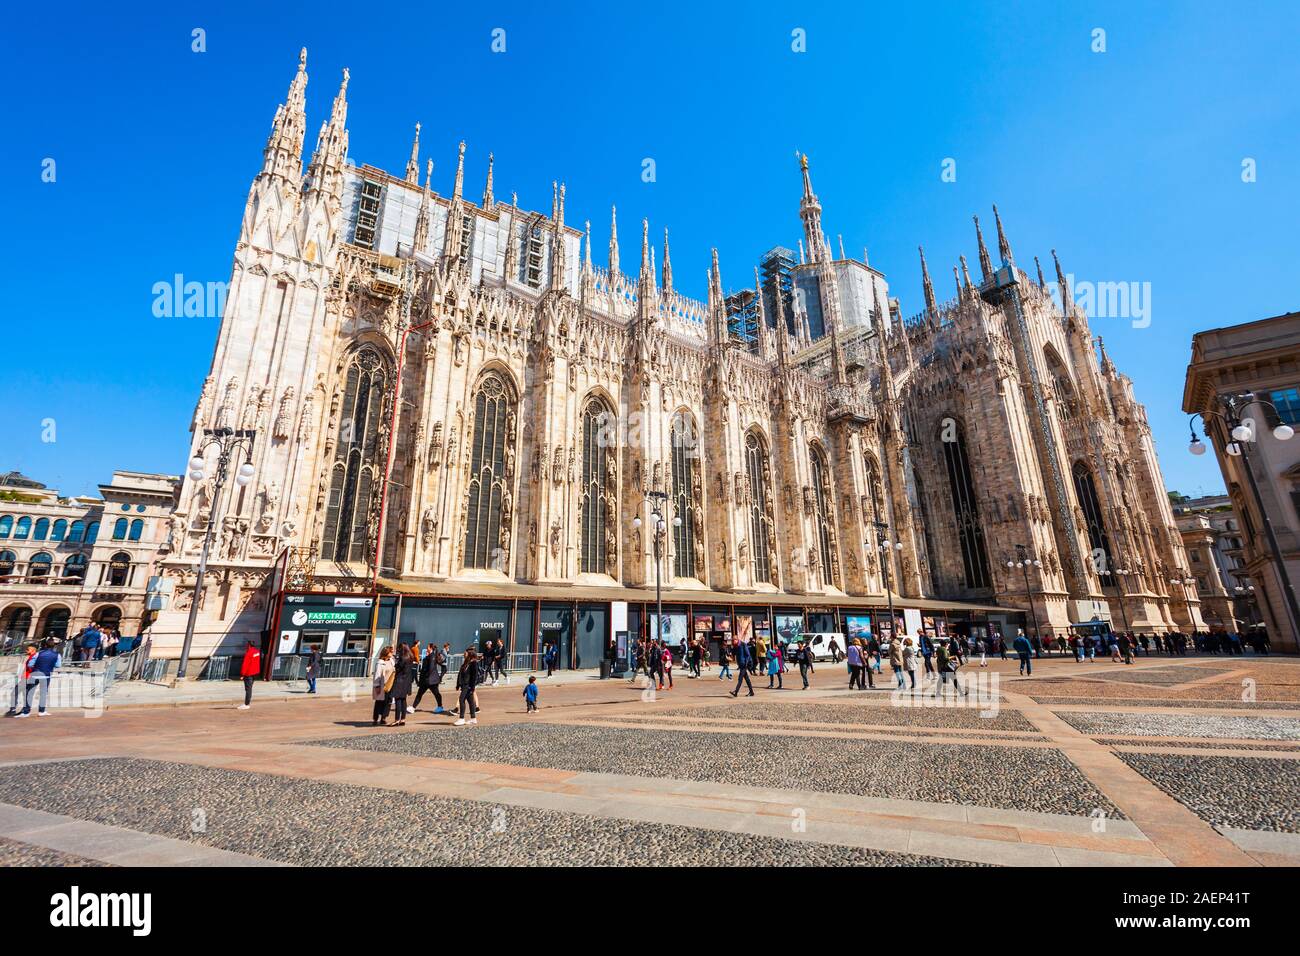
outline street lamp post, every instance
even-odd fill
[[[1300,607],[1282,556],[1268,511],[1264,507],[1261,494],[1250,463],[1247,446],[1255,439],[1253,424],[1246,424],[1240,412],[1254,402],[1272,409],[1276,415],[1278,410],[1270,401],[1257,397],[1252,391],[1238,394],[1223,394],[1216,396],[1224,411],[1211,410],[1208,415],[1222,421],[1228,429],[1230,439],[1224,450],[1228,455],[1240,456],[1243,470],[1262,521],[1271,557],[1282,585],[1294,638],[1300,641]],[[1206,446],[1197,435],[1192,422],[1199,416],[1205,426],[1206,414],[1196,413],[1189,420],[1191,435],[1189,450],[1193,455],[1204,455]],[[1271,430],[1274,437],[1281,441],[1289,440],[1296,434],[1290,425],[1282,422]]]
[[[1028,567],[1032,565],[1041,569],[1043,562],[1030,557],[1026,545],[1016,544],[1016,560],[1007,560],[1006,565],[1009,570],[1018,567],[1022,570],[1027,602],[1031,611],[1034,627],[1034,634],[1041,648],[1041,634],[1028,576]]]
[[[643,503],[648,503],[654,520],[653,532],[656,594],[656,628],[659,632],[656,637],[663,638],[663,621],[661,575],[661,567],[662,549],[667,526],[663,511],[668,496],[667,492],[660,490],[652,490],[646,494]],[[643,523],[640,515],[633,517],[632,524],[634,528],[639,529]],[[673,519],[674,526],[681,526],[681,517],[676,515]],[[629,664],[633,664],[632,647],[628,645]]]
[[[217,453],[210,510],[195,581],[177,672],[177,680],[185,680],[210,549],[215,531],[223,517],[219,512],[219,505],[232,460],[237,449],[244,449],[245,462],[238,467],[235,477],[238,486],[243,487],[251,481],[255,470],[250,461],[255,430],[203,429],[203,438],[189,463],[189,478],[196,483],[208,478],[207,463],[204,451],[215,446]]]
[[[894,551],[901,551],[903,547],[902,542],[890,542],[887,523],[878,520],[873,523],[876,530],[876,549],[880,554],[883,584],[886,593],[889,611],[890,640],[895,640],[896,619],[889,573],[889,566],[892,561]]]
[[[1134,571],[1125,564],[1124,567],[1117,569],[1115,573],[1120,576],[1120,581],[1118,591],[1117,599],[1120,606],[1122,618],[1124,623],[1124,629],[1127,634],[1130,630],[1124,599],[1125,578]]]

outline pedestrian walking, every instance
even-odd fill
[[[372,717],[372,725],[381,725],[386,721],[391,704],[391,690],[395,675],[395,663],[393,659],[393,650],[391,646],[386,646],[381,649],[372,679],[372,699],[374,703]]]
[[[539,688],[534,675],[530,675],[527,683],[523,691],[523,696],[526,703],[526,713],[536,713]]]
[[[558,660],[558,645],[554,642],[550,642],[545,645],[543,657],[547,669],[546,678],[552,677]]]
[[[831,636],[828,647],[833,663],[837,663],[844,659],[844,653],[842,652],[835,636]]]
[[[802,682],[802,689],[807,689],[809,685],[808,675],[814,671],[814,656],[810,644],[806,640],[800,642],[796,656]]]
[[[939,696],[941,691],[946,693],[946,688],[950,679],[953,684],[955,692],[962,693],[958,679],[957,672],[961,664],[960,660],[947,644],[940,642],[936,652],[936,660],[940,681],[936,686],[935,697]]]
[[[735,688],[728,693],[737,698],[742,682],[748,687],[748,696],[754,696],[754,691],[749,675],[749,671],[753,664],[753,652],[749,643],[744,641],[735,643],[735,655],[738,675]]]
[[[414,655],[409,646],[401,642],[398,646],[395,658],[394,678],[391,689],[391,696],[394,708],[394,719],[393,726],[405,726],[407,712],[407,699],[417,670]]]
[[[1028,676],[1032,674],[1032,646],[1030,642],[1025,636],[1022,630],[1018,630],[1017,635],[1013,642],[1013,646],[1019,658],[1019,674]]]
[[[315,645],[310,648],[307,658],[306,669],[306,678],[308,685],[308,694],[317,694],[317,681],[320,675],[322,660],[320,645]]]
[[[930,675],[934,674],[934,666],[932,660],[934,652],[934,644],[930,639],[928,635],[923,635],[920,639],[920,648],[924,664],[924,670],[925,674]]]
[[[896,681],[896,688],[905,689],[906,681],[904,669],[904,650],[902,642],[897,638],[890,642],[889,656],[891,669]]]
[[[467,703],[470,711],[469,724],[477,724],[477,710],[476,689],[481,677],[478,652],[471,646],[466,649],[456,682],[456,689],[459,693],[458,718],[453,725],[460,726],[466,724],[465,713]]]
[[[416,712],[425,692],[431,692],[436,703],[435,714],[445,713],[440,690],[440,684],[446,672],[449,655],[450,645],[446,644],[443,649],[431,644],[419,668],[418,689],[411,711]]]
[[[659,689],[664,691],[663,681],[666,676],[668,690],[673,689],[673,676],[672,671],[674,661],[672,651],[669,645],[664,643],[661,654],[662,666]]]
[[[730,680],[732,675],[730,667],[731,649],[730,642],[725,639],[720,643],[719,654],[719,680]]]
[[[11,717],[18,716],[27,716],[30,712],[30,688],[34,688],[35,684],[31,680],[33,670],[32,663],[38,652],[38,647],[34,644],[26,645],[24,661],[20,662],[14,677],[14,684],[11,705],[5,716]]]
[[[768,689],[773,689],[773,682],[776,681],[776,689],[783,689],[780,653],[774,646],[767,651],[767,673],[769,677],[769,685]]]
[[[910,636],[903,640],[902,655],[903,668],[910,682],[910,689],[915,690],[916,686],[916,649]]]
[[[245,710],[250,709],[254,682],[261,675],[261,649],[251,640],[247,642],[241,665],[240,672],[244,687],[244,701],[237,709]]]
[[[976,650],[979,656],[979,667],[987,667],[987,646],[985,641],[982,637],[976,640]]]

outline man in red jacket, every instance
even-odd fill
[[[243,704],[239,705],[238,709],[250,709],[254,681],[260,676],[261,668],[261,654],[260,650],[253,641],[248,640],[241,667],[240,672],[244,685],[245,695]]]

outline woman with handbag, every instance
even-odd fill
[[[415,673],[416,667],[413,653],[407,645],[399,644],[395,659],[394,675],[391,687],[391,697],[395,705],[393,726],[404,726],[407,714],[407,700]]]
[[[392,648],[386,645],[381,651],[375,666],[372,687],[372,697],[374,704],[372,725],[380,725],[386,720],[391,702],[391,691],[395,677],[395,667]]]

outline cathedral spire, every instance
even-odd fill
[[[1014,260],[1008,240],[1006,236],[997,206],[993,204],[1000,257],[1001,261],[1004,266],[1014,266]]]
[[[405,181],[413,185],[418,185],[419,152],[421,123],[417,122],[415,125],[415,131],[409,159],[406,168]]]
[[[321,128],[308,172],[311,192],[328,195],[339,201],[342,196],[342,174],[348,151],[347,112],[347,89],[350,77],[349,70],[344,68],[341,83],[333,102],[330,119]]]
[[[647,309],[651,307],[656,294],[654,272],[652,264],[648,234],[648,219],[643,219],[643,233],[641,257],[641,264],[638,285],[639,289],[638,296],[643,300]]]
[[[1037,271],[1038,284],[1040,288],[1045,288],[1046,286],[1044,274],[1038,256],[1035,256],[1034,259]]]
[[[495,206],[495,202],[493,190],[493,175],[494,155],[490,152],[485,187],[482,202],[482,207],[485,211],[492,212]]]
[[[783,366],[786,362],[789,350],[789,332],[784,311],[784,301],[779,282],[773,281],[774,320],[777,360]]]
[[[430,225],[431,197],[431,176],[433,169],[433,162],[430,158],[427,162],[426,178],[421,196],[421,200],[415,226],[415,232],[412,247],[413,251],[420,252],[427,243]]]
[[[611,280],[619,274],[619,249],[617,231],[617,225],[616,206],[611,206],[611,227],[609,248],[608,267]]]
[[[918,246],[918,250],[920,254],[920,258],[923,281],[923,290],[926,307],[927,310],[932,312],[936,310],[936,303],[935,296],[924,253],[923,247]]]
[[[972,282],[965,257],[962,255],[959,256],[962,274],[964,281],[964,294],[969,297],[973,294]]]
[[[588,273],[592,272],[591,245],[591,224],[589,219],[584,222],[585,228],[584,271]]]
[[[558,289],[565,285],[565,274],[567,270],[565,247],[565,230],[564,223],[565,201],[565,184],[559,184],[557,189],[553,182],[553,214],[554,230],[551,275],[551,286]]]
[[[829,258],[824,243],[824,235],[821,224],[821,214],[822,208],[812,188],[807,153],[800,155],[800,163],[803,185],[803,191],[800,204],[800,214],[804,228],[808,261],[815,264]]]
[[[961,301],[964,297],[964,292],[958,270],[957,266],[953,266],[953,273],[957,294],[958,301]]]
[[[979,222],[978,216],[973,216],[977,236],[979,260],[982,276],[982,280],[987,281],[993,272],[990,256],[984,240]]]
[[[729,340],[725,308],[717,249],[713,248],[711,252],[711,264],[709,273],[708,290],[709,319],[711,327],[711,337],[714,345],[724,345]],[[665,253],[665,265],[667,262],[667,247]]]
[[[769,331],[767,325],[763,303],[761,282],[758,268],[755,265],[754,272],[755,277],[754,296],[754,304],[757,321],[757,351],[761,358],[768,359],[770,350]]]
[[[1051,252],[1054,261],[1063,315],[1068,319],[1073,313],[1073,301],[1067,278],[1064,273],[1054,248]]]
[[[453,196],[454,200],[463,198],[464,171],[464,158],[466,145],[463,140],[459,143],[458,152],[458,163],[454,181]]]
[[[306,71],[306,48],[301,48],[298,69],[289,86],[285,102],[277,108],[271,133],[264,151],[263,175],[279,176],[296,184],[301,178],[302,150],[305,133],[305,93],[308,79]]]
[[[662,269],[662,285],[666,293],[672,291],[673,285],[671,261],[670,260],[669,238],[668,229],[664,229],[664,244],[665,248]],[[714,250],[714,268],[717,264],[716,255],[716,250]]]

